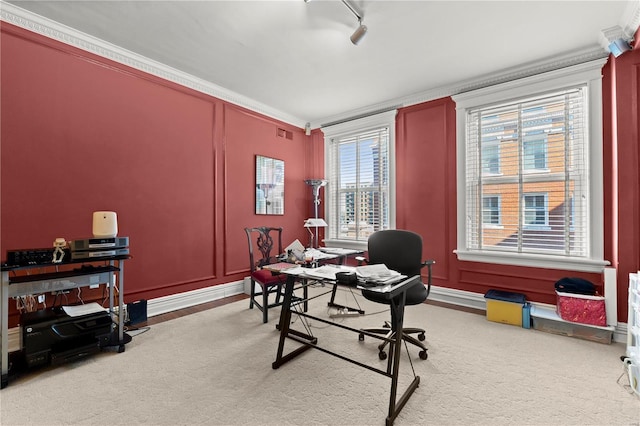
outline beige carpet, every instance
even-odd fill
[[[135,336],[124,353],[105,352],[79,362],[36,372],[11,381],[0,393],[0,425],[58,425],[71,424],[114,425],[119,424],[184,425],[383,425],[387,410],[390,379],[313,349],[275,371],[271,367],[277,348],[276,314],[268,324],[262,324],[260,312],[248,310],[248,301],[242,301],[153,326],[148,332]],[[406,325],[426,325],[429,360],[421,361],[413,347],[409,349],[415,370],[422,382],[396,421],[396,425],[640,425],[640,399],[625,389],[626,377],[617,382],[623,370],[619,357],[625,352],[621,344],[605,345],[486,321],[484,316],[428,305],[407,308]],[[373,338],[359,343],[356,335],[315,321],[311,326],[320,343],[374,365],[381,365]],[[339,320],[353,326],[379,326],[388,317],[385,312],[361,317]],[[312,312],[327,317],[326,299],[313,300]],[[409,381],[411,367],[405,354],[401,367],[403,385]],[[359,299],[369,313],[383,308]],[[341,291],[340,302],[348,301],[349,294]]]

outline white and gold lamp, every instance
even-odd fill
[[[309,248],[315,248],[314,244],[315,236],[311,228],[315,228],[317,234],[317,228],[322,227],[327,227],[328,225],[324,219],[320,218],[310,218],[304,221],[304,226],[308,231],[310,235],[310,244]]]

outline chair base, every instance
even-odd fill
[[[406,327],[408,328],[403,328],[402,339],[403,340],[416,346],[420,349],[419,357],[424,360],[428,359],[427,347],[421,342],[425,340],[425,329]],[[391,326],[389,322],[385,322],[384,328],[373,328],[361,329],[365,332],[384,335],[386,339],[393,339],[395,337],[395,333],[391,331]],[[388,340],[384,340],[378,347],[379,351],[379,359],[383,360],[387,358],[387,355],[385,349],[389,342]],[[364,333],[360,333],[359,338],[360,342],[364,340]],[[417,334],[417,339],[412,335]]]

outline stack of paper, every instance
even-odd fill
[[[376,264],[372,265],[360,266],[356,268],[356,272],[359,277],[366,281],[374,281],[382,283],[394,280],[402,276],[400,273],[396,271],[388,269],[385,264]]]
[[[309,268],[304,270],[304,274],[313,278],[318,278],[322,279],[335,280],[336,278],[336,273],[341,271],[340,267],[326,265],[316,268]]]
[[[79,305],[63,306],[63,309],[66,314],[71,317],[75,317],[85,315],[96,313],[102,311],[108,310],[97,303],[92,302],[85,304]]]

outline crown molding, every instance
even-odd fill
[[[23,9],[10,3],[0,0],[0,20],[135,69],[242,107],[283,122],[304,128],[308,120],[288,114],[214,84],[114,45]],[[535,75],[607,57],[608,53],[607,47],[611,39],[620,38],[631,39],[640,25],[640,0],[630,0],[619,26],[603,29],[600,38],[600,48],[595,47],[526,64],[453,84],[382,102],[310,122],[310,128],[320,128],[324,123],[340,122],[350,119],[344,117],[360,117],[384,110],[409,106]]]
[[[602,30],[599,42],[600,47],[587,48],[579,51],[552,57],[540,61],[532,62],[496,73],[489,74],[468,80],[399,98],[390,100],[363,108],[328,117],[311,123],[311,128],[322,127],[322,123],[328,123],[347,120],[344,117],[356,117],[365,116],[384,109],[405,107],[486,87],[536,75],[608,57],[608,47],[611,41],[620,38],[631,40],[640,26],[640,0],[629,0],[626,8],[617,26]]]
[[[194,90],[245,108],[283,122],[304,128],[307,121],[285,113],[254,100],[209,82],[150,59],[79,31],[21,8],[13,4],[0,0],[0,20],[63,43],[135,69]]]
[[[397,98],[360,109],[329,117],[311,124],[312,128],[320,127],[333,122],[345,121],[345,117],[356,117],[365,116],[385,109],[406,107],[482,88],[525,78],[552,71],[607,58],[608,52],[603,48],[595,47],[586,49],[568,54],[555,56],[544,60],[532,62],[498,72],[484,75],[478,77],[414,94],[405,97]]]
[[[608,28],[602,30],[600,37],[600,45],[608,51],[608,47],[613,40],[622,39],[630,43],[633,39],[635,34],[640,26],[640,0],[629,0],[624,13],[620,20],[618,25]]]
[[[640,0],[630,0],[628,4],[624,14],[620,22],[620,26],[629,39],[633,38],[633,37],[640,26]]]

